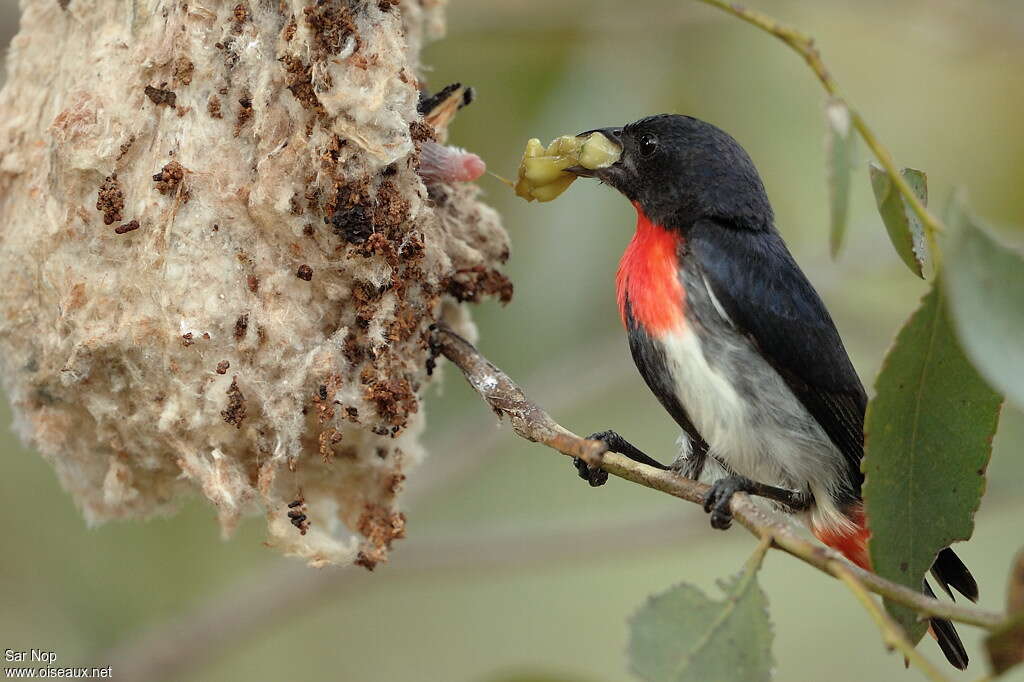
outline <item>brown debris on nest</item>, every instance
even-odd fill
[[[280,60],[286,73],[286,86],[298,102],[306,109],[324,116],[324,111],[316,94],[312,79],[312,70],[311,66],[303,62],[301,58],[291,55],[286,55]]]
[[[174,83],[187,86],[191,84],[195,68],[193,62],[186,57],[182,56],[175,60],[173,78]]]
[[[242,340],[246,336],[249,324],[249,313],[244,313],[237,318],[234,324],[233,331],[233,335],[236,340]]]
[[[234,127],[234,136],[237,137],[240,135],[241,131],[251,119],[253,115],[253,104],[251,95],[246,94],[238,100],[239,107],[236,115],[236,119]]]
[[[480,302],[484,296],[494,296],[504,304],[509,302],[513,295],[513,284],[505,275],[496,270],[479,265],[470,268],[460,269],[448,279],[446,287],[447,292],[460,302]]]
[[[368,504],[358,522],[358,530],[366,539],[362,546],[355,563],[371,571],[380,563],[386,561],[388,551],[394,540],[405,537],[405,529],[406,519],[404,514],[400,512],[394,512],[378,505]]]
[[[390,433],[396,434],[406,427],[410,415],[418,411],[419,406],[417,397],[410,387],[410,381],[406,378],[387,378],[381,376],[368,367],[363,372],[361,379],[364,386],[364,394],[367,400],[373,404],[379,417],[391,428]]]
[[[247,411],[245,398],[238,385],[238,377],[236,374],[226,392],[228,397],[228,402],[226,407],[221,413],[223,420],[227,423],[235,426],[240,429],[243,421],[247,415]]]
[[[232,32],[236,35],[241,34],[245,23],[249,20],[250,15],[248,6],[244,3],[240,3],[235,6],[233,10],[233,15]]]
[[[346,4],[338,3],[318,3],[303,9],[304,19],[313,36],[313,46],[318,59],[322,60],[331,55],[340,54],[350,36],[355,39],[355,51],[358,51],[361,45],[352,11]]]
[[[155,183],[155,187],[159,193],[166,195],[175,194],[178,190],[184,179],[186,174],[185,168],[177,161],[172,161],[162,167],[159,173],[153,175],[152,178]],[[182,186],[181,197],[183,202],[187,203],[190,197],[190,193]]]
[[[105,226],[123,220],[122,212],[124,208],[124,195],[115,173],[105,179],[99,190],[96,205],[96,209],[102,213]]]
[[[158,106],[166,106],[172,108],[176,107],[176,96],[175,92],[166,89],[149,86],[147,85],[144,90],[146,95],[152,102]]]
[[[211,95],[208,101],[207,108],[208,115],[212,118],[219,119],[223,118],[220,98],[216,95]]]

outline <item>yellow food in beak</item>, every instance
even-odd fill
[[[622,149],[602,134],[594,132],[588,137],[581,148],[579,158],[579,165],[590,170],[596,170],[606,168],[617,162],[621,158]]]
[[[601,133],[595,132],[584,138],[573,136],[562,136],[551,142],[546,149],[536,137],[528,141],[519,167],[515,191],[517,195],[529,201],[551,201],[567,189],[578,176],[565,170],[571,167],[580,167],[592,170],[610,167],[621,157],[621,149]]]

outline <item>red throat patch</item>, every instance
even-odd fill
[[[637,210],[637,223],[636,232],[621,259],[616,278],[617,297],[620,316],[625,327],[627,298],[633,319],[651,335],[658,336],[678,328],[684,323],[685,291],[679,278],[678,248],[682,241],[681,236],[651,222],[638,205],[634,204]]]

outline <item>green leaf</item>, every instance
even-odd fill
[[[866,477],[863,493],[870,535],[869,549],[872,566],[878,575],[915,589],[921,589],[922,579],[940,550],[955,541],[969,539],[973,530],[973,518],[985,486],[984,474],[991,452],[991,441],[997,426],[1001,399],[984,381],[962,352],[944,304],[941,283],[937,281],[918,309],[899,332],[876,381],[876,396],[868,406],[865,428],[866,448],[862,467]],[[927,628],[914,611],[887,601],[887,611],[902,625],[913,642],[918,641]]]
[[[901,195],[886,171],[879,165],[871,163],[869,168],[872,186],[879,212],[887,229],[892,245],[905,264],[919,277],[924,278],[923,269],[926,253],[923,230],[920,220],[906,201]],[[927,175],[919,170],[904,167],[900,173],[921,202],[927,206]]]
[[[760,557],[754,557],[741,574],[718,582],[726,598],[717,602],[692,586],[681,584],[651,598],[632,619],[629,652],[632,669],[646,682],[766,682],[770,680],[772,664],[771,646],[773,635],[767,609],[767,599],[757,583],[756,573],[760,565]]]
[[[969,357],[989,383],[1019,406],[1024,407],[1024,293],[1024,260],[1021,255],[995,241],[966,210],[962,193],[956,193],[947,211],[947,224],[953,233],[946,265],[946,288],[958,335]]]
[[[833,259],[837,257],[845,236],[848,213],[850,180],[855,150],[856,136],[852,134],[853,130],[851,113],[843,100],[839,98],[830,98],[826,103],[825,111],[826,125],[826,172],[828,183],[831,221],[830,236],[830,250]]]

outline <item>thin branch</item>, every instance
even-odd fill
[[[752,554],[748,559],[745,567],[747,572],[758,572],[763,564],[764,558],[773,544],[773,539],[770,534],[763,537]]]
[[[622,357],[623,341],[618,335],[609,335],[602,339],[595,339],[582,352],[560,353],[529,372],[526,383],[536,387],[537,393],[544,395],[548,408],[554,410],[571,409],[583,402],[613,389],[617,383],[631,375],[632,367],[628,362],[615,362]],[[495,423],[483,423],[480,427],[468,429],[461,421],[453,428],[442,427],[442,435],[437,440],[425,438],[426,449],[432,453],[443,453],[442,457],[432,457],[428,466],[420,467],[410,479],[402,498],[404,509],[416,505],[426,493],[432,497],[454,488],[475,474],[490,459],[486,456],[505,435]],[[580,369],[594,366],[606,368],[601,372],[590,372],[581,377]]]
[[[673,472],[660,470],[633,461],[620,454],[608,452],[604,443],[585,439],[562,427],[547,412],[531,401],[505,373],[484,358],[474,346],[443,324],[438,324],[437,341],[440,352],[460,369],[477,392],[499,416],[507,417],[516,433],[524,439],[545,445],[565,455],[579,457],[592,466],[597,466],[615,476],[674,496],[700,506],[710,486],[680,476]],[[760,539],[770,535],[775,546],[833,577],[840,578],[841,571],[835,566],[845,560],[832,550],[798,536],[785,521],[759,507],[743,493],[732,496],[731,507],[734,519]],[[1003,614],[952,602],[943,602],[854,566],[844,565],[868,590],[917,611],[924,616],[942,618],[993,630],[1005,622]]]
[[[919,668],[927,677],[935,682],[949,682],[949,678],[944,675],[920,653],[908,639],[902,627],[891,618],[879,605],[865,587],[850,571],[847,564],[835,561],[832,565],[833,572],[850,590],[871,616],[882,634],[883,641],[890,649],[894,648],[900,651],[910,663]]]
[[[803,57],[828,93],[834,97],[842,99],[838,84],[832,76],[823,61],[813,38],[758,11],[723,0],[697,0],[703,3],[720,9],[778,38]],[[935,236],[947,230],[943,222],[930,212],[913,191],[900,173],[890,152],[875,135],[861,115],[846,102],[853,124],[885,170],[900,193],[921,221],[937,269],[941,262],[941,253]]]

